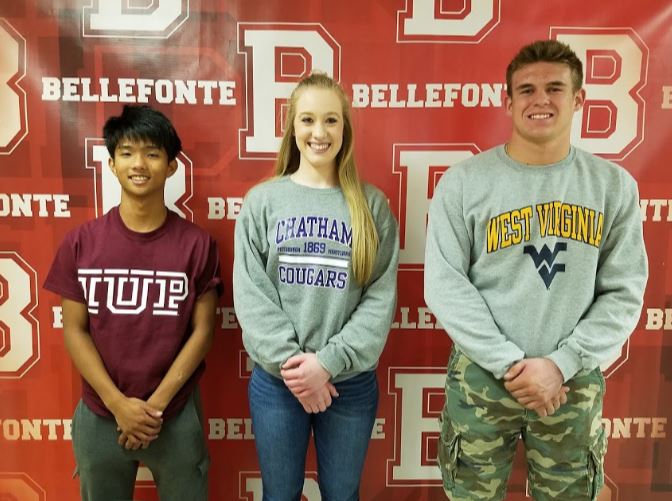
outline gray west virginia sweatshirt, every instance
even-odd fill
[[[636,182],[622,167],[573,147],[565,159],[553,165],[531,167],[515,162],[499,146],[449,168],[440,180],[430,206],[425,265],[425,301],[459,348],[474,361],[500,379],[513,363],[524,358],[548,357],[560,368],[566,382],[581,370],[590,370],[617,356],[639,319],[647,276],[647,261]]]

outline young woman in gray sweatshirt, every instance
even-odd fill
[[[359,181],[353,155],[353,134],[346,95],[334,80],[322,74],[313,74],[300,82],[290,97],[286,127],[276,165],[275,177],[254,187],[247,195],[235,230],[234,300],[246,350],[256,364],[249,383],[249,399],[265,499],[299,500],[302,492],[307,446],[312,431],[317,453],[318,481],[323,498],[333,500],[357,500],[361,474],[377,407],[378,395],[375,369],[389,331],[396,301],[396,279],[399,243],[398,228],[383,192]]]

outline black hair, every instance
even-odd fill
[[[162,113],[146,105],[125,105],[120,116],[112,116],[106,122],[103,128],[103,135],[107,149],[113,159],[116,148],[120,141],[124,139],[135,141],[149,141],[166,151],[169,162],[174,160],[182,148],[181,141],[174,127],[168,118]]]

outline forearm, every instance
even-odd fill
[[[469,281],[467,277],[446,263],[438,261],[426,262],[425,273],[425,302],[453,341],[468,357],[480,366],[494,374],[497,379],[501,378],[511,365],[525,357],[525,352],[501,332],[481,294]]]
[[[557,350],[548,356],[561,370],[566,381],[582,370],[591,370],[598,366],[617,358],[624,343],[635,328],[640,317],[648,274],[648,266],[637,205],[633,204],[627,212],[631,220],[614,225],[602,249],[595,284],[594,301],[568,337],[560,342]]]
[[[251,217],[248,212],[244,212],[236,224],[235,253],[233,272],[233,287],[234,305],[242,333],[242,338],[245,349],[252,359],[274,373],[278,372],[285,361],[301,351],[293,325],[281,305],[278,290],[267,274],[265,268],[266,255],[258,249],[263,246],[262,237],[257,235],[257,228],[247,220]]]
[[[239,315],[237,309],[236,313],[242,330],[242,339],[245,350],[254,361],[275,374],[279,373],[281,366],[291,357],[302,351],[298,343],[295,331],[285,327],[282,317],[276,319],[269,316],[252,318],[253,316],[243,313]],[[265,325],[261,325],[259,318],[264,318]]]
[[[210,332],[193,332],[187,342],[180,351],[156,389],[148,400],[151,405],[161,410],[165,409],[180,389],[189,379],[202,361],[209,350],[212,343],[213,334],[211,330]]]
[[[551,360],[560,368],[565,381],[570,380],[574,375],[582,370],[591,370],[610,360],[617,358],[623,345],[637,324],[641,309],[641,297],[635,300],[629,300],[623,295],[616,293],[599,296],[591,307],[569,336],[560,342],[557,349],[546,357]]]
[[[214,290],[210,290],[201,296],[196,302],[191,321],[192,333],[172,363],[159,385],[148,400],[151,405],[162,410],[166,408],[176,394],[189,379],[202,361],[210,348],[214,334],[215,314],[217,298]]]
[[[376,365],[385,345],[392,323],[397,300],[397,279],[399,248],[399,235],[397,223],[390,214],[387,225],[381,227],[378,231],[380,241],[375,265],[370,282],[365,286],[357,306],[339,332],[330,338],[327,344],[317,352],[318,360],[334,379],[343,372],[360,372],[370,370]]]
[[[377,363],[387,339],[392,318],[369,326],[360,325],[357,321],[350,321],[339,334],[331,337],[325,347],[319,350],[316,354],[320,364],[334,379],[344,372],[360,372],[371,370]]]
[[[330,337],[325,346],[317,351],[317,357],[320,363],[329,373],[333,378],[337,378],[341,373],[346,372],[350,373],[370,370],[376,365],[385,345],[393,318],[396,301],[396,258],[386,273],[369,285],[363,293],[356,308],[338,333]]]
[[[64,329],[64,339],[66,348],[75,366],[86,381],[95,391],[109,410],[114,413],[114,409],[117,403],[125,397],[115,385],[106,369],[89,333],[81,329],[74,327]]]
[[[512,364],[525,357],[525,353],[501,332],[481,292],[473,283],[469,274],[471,267],[472,238],[463,215],[461,182],[453,177],[443,177],[430,206],[426,245],[424,283],[424,297],[427,305],[454,342],[469,358],[500,379]]]

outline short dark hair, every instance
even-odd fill
[[[575,92],[582,88],[583,76],[583,66],[581,61],[576,55],[569,45],[555,40],[539,40],[523,47],[519,51],[509,64],[506,71],[507,94],[511,97],[512,93],[512,75],[521,68],[532,63],[541,62],[559,63],[566,64],[570,69],[572,78],[573,90]]]
[[[103,128],[103,135],[107,149],[113,159],[118,143],[124,139],[135,141],[149,141],[166,151],[169,161],[173,161],[182,149],[181,141],[174,127],[168,118],[162,113],[146,105],[125,105],[120,116],[112,116],[106,122]]]

